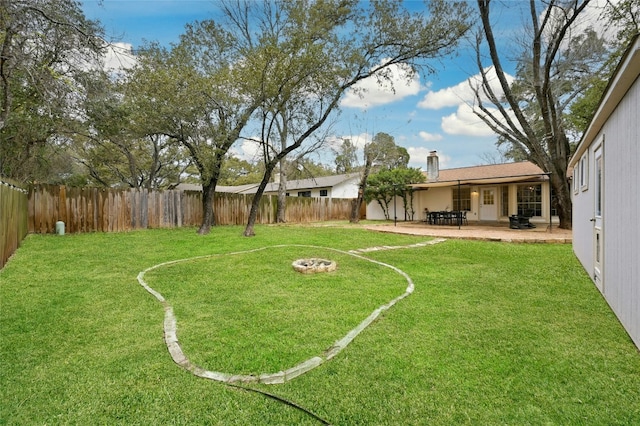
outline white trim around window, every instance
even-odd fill
[[[584,191],[588,189],[588,156],[586,151],[580,159],[580,171],[579,175],[580,183],[579,181],[580,190]]]

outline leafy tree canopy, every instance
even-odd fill
[[[83,91],[84,86],[85,68],[99,65],[101,52],[106,45],[102,39],[102,28],[95,22],[86,19],[78,3],[71,0],[0,0],[0,174],[23,181],[48,180],[51,171],[58,168],[53,165],[53,159],[64,157],[61,151],[69,131],[68,124],[77,118],[76,101]]]

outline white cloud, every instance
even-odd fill
[[[135,66],[138,61],[132,51],[132,45],[128,43],[113,43],[108,47],[104,57],[104,63],[103,67],[107,71],[121,70],[131,68]]]
[[[231,149],[231,153],[238,158],[252,163],[257,161],[260,157],[260,144],[256,141],[244,139],[233,145]]]
[[[442,108],[449,107],[458,106],[462,104],[475,104],[475,98],[474,88],[478,88],[482,80],[479,72],[466,80],[454,86],[445,88],[437,91],[429,91],[418,104],[420,108],[437,110]],[[495,71],[493,67],[488,67],[484,70],[487,75],[490,85],[496,96],[501,97],[503,93]],[[509,84],[513,83],[514,78],[507,73],[505,76]],[[483,97],[483,102],[488,100]]]
[[[372,135],[365,132],[359,134],[353,135],[347,135],[337,136],[330,138],[326,140],[329,148],[333,150],[338,150],[342,144],[344,140],[348,140],[355,145],[358,151],[362,151],[365,145],[372,141]]]
[[[420,131],[418,134],[421,139],[426,142],[440,141],[443,137],[439,134],[435,134],[429,133],[425,131]]]
[[[341,106],[346,107],[365,109],[369,107],[388,104],[399,101],[406,97],[418,94],[422,88],[419,75],[412,73],[408,66],[400,64],[390,65],[386,70],[384,78],[371,77],[357,83],[353,88],[348,90],[341,102]]]
[[[455,86],[439,90],[435,92],[429,91],[422,100],[418,104],[418,108],[433,109],[435,110],[447,107],[455,106],[474,98],[473,94],[468,84],[468,81],[464,81]]]
[[[471,107],[465,104],[458,105],[457,111],[447,116],[441,118],[441,126],[444,132],[448,134],[484,137],[485,136],[490,136],[495,134],[473,111]]]

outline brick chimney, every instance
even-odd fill
[[[427,181],[437,181],[439,176],[439,160],[436,151],[430,151],[429,155],[427,159]]]

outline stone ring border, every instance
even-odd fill
[[[281,384],[293,379],[319,366],[337,355],[361,332],[375,320],[383,312],[389,309],[399,301],[413,293],[415,286],[408,274],[394,266],[362,256],[357,253],[326,247],[307,245],[288,244],[290,245],[278,245],[237,252],[205,255],[165,262],[152,266],[140,272],[137,277],[139,284],[159,301],[164,307],[164,339],[171,357],[175,363],[199,377],[226,383],[248,383]],[[172,307],[162,295],[147,284],[144,279],[145,273],[161,267],[193,260],[203,259],[217,256],[245,254],[275,248],[282,248],[285,247],[300,247],[324,249],[351,256],[389,268],[404,277],[408,284],[404,293],[379,307],[353,329],[327,349],[321,355],[315,356],[286,370],[273,373],[266,373],[258,375],[240,375],[207,370],[192,363],[183,352],[177,337],[177,321]],[[438,243],[442,240],[434,240],[427,243],[413,246],[419,246]],[[385,247],[381,249],[389,249],[393,247]]]

